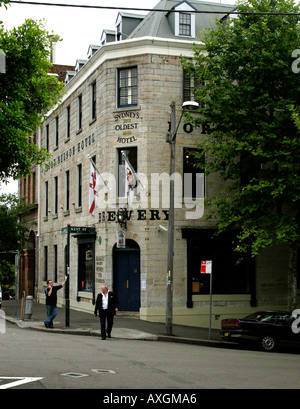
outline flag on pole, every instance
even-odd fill
[[[94,216],[95,215],[95,211],[97,204],[98,193],[97,174],[96,170],[91,162],[90,167],[90,172],[89,191],[89,213],[93,215]]]
[[[124,154],[125,164],[125,195],[128,199],[128,203],[129,209],[131,206],[133,201],[134,195],[134,189],[136,186],[137,181],[136,180],[135,174],[128,160]]]

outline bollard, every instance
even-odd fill
[[[26,298],[25,315],[25,319],[31,319],[32,313],[33,301],[33,297],[31,296],[27,296]]]

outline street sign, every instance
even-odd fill
[[[212,260],[203,260],[205,261],[201,261],[201,265],[200,272],[202,274],[210,274],[210,289],[209,308],[209,340],[211,337],[211,329],[212,309]]]
[[[95,227],[87,227],[81,226],[77,227],[75,226],[70,226],[70,233],[72,234],[76,233],[89,234],[95,234],[96,232],[96,231]],[[68,232],[68,227],[63,227],[61,231],[61,234],[67,234]]]
[[[211,260],[207,260],[205,261],[201,261],[201,266],[200,273],[203,274],[211,274],[212,272],[212,262]]]

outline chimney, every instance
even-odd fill
[[[50,62],[53,64],[57,63],[56,62],[56,46],[59,38],[57,37],[59,36],[51,35],[49,36],[50,44],[50,48],[51,46],[50,53]]]

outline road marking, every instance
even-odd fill
[[[81,377],[85,377],[89,376],[88,374],[76,373],[64,373],[60,375],[64,376],[75,377],[79,378]]]
[[[4,385],[0,385],[0,389],[7,389],[11,388],[24,384],[37,381],[43,379],[42,377],[0,377],[0,381],[4,380],[14,380],[13,382],[5,383]]]
[[[108,374],[108,373],[112,374],[116,374],[116,372],[112,370],[104,369],[91,369],[92,372],[103,374]]]

